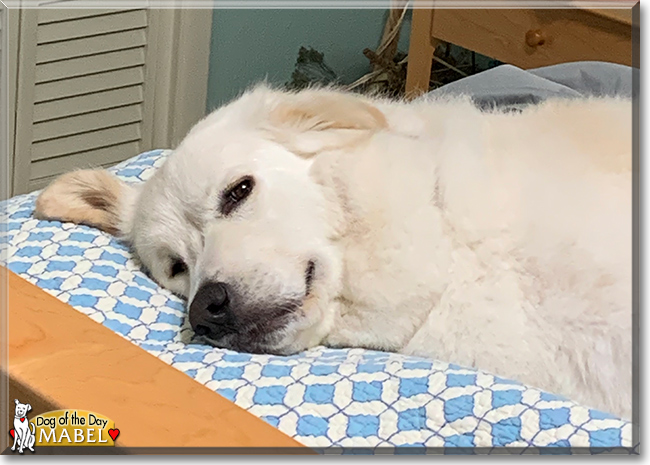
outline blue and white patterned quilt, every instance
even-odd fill
[[[109,235],[89,227],[35,220],[32,215],[36,193],[16,197],[0,204],[0,243],[2,259],[11,270],[178,369],[306,445],[323,451],[375,450],[379,447],[418,446],[420,452],[443,450],[468,452],[468,448],[492,448],[506,446],[529,452],[587,452],[586,448],[632,448],[632,424],[523,385],[488,374],[437,361],[361,349],[337,350],[320,347],[289,357],[244,354],[194,343],[182,300],[160,287],[144,274],[132,258],[127,246]],[[111,169],[126,182],[140,182],[148,178],[169,153],[161,150],[144,153]]]

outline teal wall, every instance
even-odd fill
[[[335,71],[343,83],[352,82],[370,70],[369,62],[362,53],[364,48],[376,49],[379,43],[387,14],[386,10],[372,9],[317,10],[313,9],[297,10],[272,10],[264,9],[235,10],[215,9],[213,16],[213,23],[207,105],[208,112],[229,101],[251,85],[266,78],[270,83],[281,84],[290,81],[300,46],[311,47],[324,54],[325,63]],[[410,23],[403,26],[400,49],[404,49],[410,29]]]

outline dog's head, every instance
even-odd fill
[[[15,403],[16,405],[15,410],[15,414],[17,418],[25,418],[28,412],[32,410],[32,408],[30,404],[23,404],[17,399],[15,399]]]
[[[166,162],[146,183],[135,189],[102,170],[72,172],[56,180],[37,198],[37,217],[53,218],[93,225],[128,239],[142,262],[161,285],[188,298],[190,323],[196,332],[205,336],[216,345],[243,351],[289,353],[318,344],[326,334],[332,317],[332,302],[340,287],[341,264],[333,241],[336,231],[326,196],[311,174],[313,159],[321,152],[353,146],[387,125],[382,112],[360,97],[325,89],[288,93],[261,86],[213,113],[197,124]]]

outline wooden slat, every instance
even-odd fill
[[[64,7],[68,7],[72,5],[77,2],[74,0],[42,0],[40,1],[39,2],[39,7],[52,7],[53,5],[57,5],[53,8],[59,8],[62,4],[66,4],[65,5]]]
[[[37,142],[32,145],[32,162],[36,161],[70,154],[118,144],[141,139],[141,125],[137,123],[126,125],[83,134],[70,136],[41,142]]]
[[[81,37],[86,37],[139,28],[147,26],[147,13],[143,10],[131,10],[108,16],[84,18],[76,20],[42,25],[38,27],[37,39],[37,43],[41,44],[73,39]]]
[[[35,102],[39,103],[67,97],[92,93],[119,88],[130,86],[136,84],[142,84],[144,80],[144,72],[142,66],[137,66],[132,68],[124,69],[103,73],[47,83],[37,84],[35,87]]]
[[[120,160],[116,162],[112,162],[101,164],[100,166],[101,168],[105,168],[106,169],[112,167],[116,165],[122,161],[124,161],[125,160]],[[140,149],[139,154],[141,151]]]
[[[117,69],[128,68],[144,64],[145,58],[144,47],[139,47],[133,49],[123,50],[91,56],[78,58],[62,61],[37,65],[36,70],[36,84],[40,83],[99,73]]]
[[[102,16],[122,11],[118,9],[87,9],[65,8],[66,9],[58,8],[41,8],[39,11],[38,23],[39,25],[84,18]]]
[[[68,41],[45,44],[38,46],[37,51],[37,64],[45,63],[79,57],[86,56],[138,47],[146,45],[146,36],[145,29],[135,29],[131,30],[99,36],[75,39]]]
[[[97,130],[142,121],[142,108],[140,104],[136,104],[128,106],[121,107],[44,122],[35,124],[33,128],[33,141],[38,142]]]
[[[49,176],[47,177],[36,180],[32,180],[28,181],[26,190],[25,191],[26,193],[45,188],[49,184],[58,176]]]
[[[57,158],[33,162],[31,166],[31,181],[37,181],[41,179],[59,175],[76,168],[88,168],[101,167],[114,164],[125,160],[138,154],[141,150],[140,143],[136,141],[124,144],[120,144],[95,150]]]
[[[8,301],[7,321],[9,326],[7,333],[8,363],[6,367],[12,385],[22,387],[21,398],[45,409],[87,409],[109,417],[121,431],[115,446],[122,447],[240,447],[292,448],[295,453],[315,453],[293,439],[112,331],[11,272],[0,266],[0,280],[7,283]],[[10,439],[9,434],[4,434],[3,447]],[[34,416],[44,412],[32,411],[29,415]]]
[[[49,120],[77,115],[137,103],[143,102],[143,90],[142,85],[128,87],[95,93],[42,103],[37,103],[34,107],[34,122],[36,123]]]
[[[58,174],[53,175],[42,178],[34,179],[29,181],[28,186],[27,192],[34,192],[32,191],[43,189],[63,173],[63,171],[59,172],[58,168],[57,170]],[[118,159],[107,163],[97,164],[82,164],[81,167],[86,167],[96,169],[106,169],[112,167],[126,159]],[[68,171],[73,168],[78,168],[76,167],[69,167],[65,170]]]

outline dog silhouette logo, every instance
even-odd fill
[[[14,442],[11,450],[16,451],[17,446],[19,454],[23,454],[26,447],[29,451],[34,452],[34,446],[36,438],[35,431],[35,425],[27,419],[27,414],[32,408],[30,404],[23,404],[17,399],[15,399],[15,414],[13,424],[13,428],[9,433],[13,436]]]

